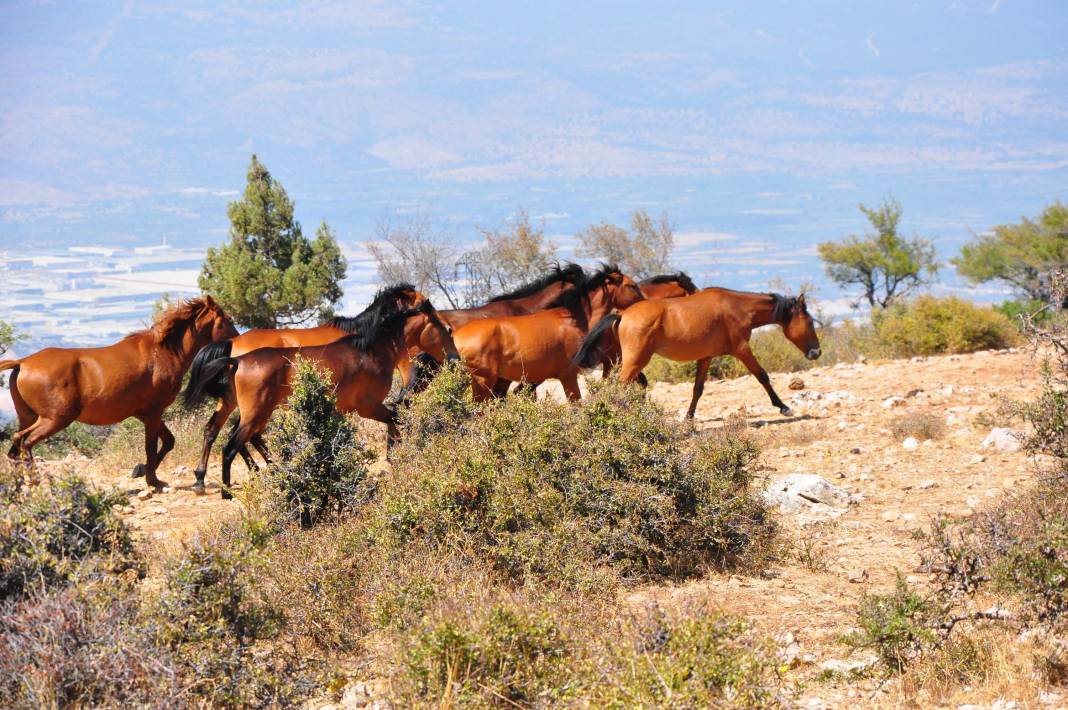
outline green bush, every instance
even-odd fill
[[[39,590],[63,585],[84,574],[142,572],[141,562],[134,550],[129,531],[112,508],[125,504],[125,496],[115,491],[93,491],[84,480],[72,475],[66,475],[30,489],[23,487],[18,469],[0,464],[0,544],[0,601],[18,598]]]
[[[966,353],[981,350],[1005,348],[1018,344],[1021,339],[1015,327],[1004,314],[955,297],[939,298],[931,296],[922,296],[907,303],[890,307],[872,314],[873,337],[877,345],[887,356],[902,357],[948,353]]]
[[[894,591],[887,594],[864,595],[859,606],[857,620],[860,630],[848,639],[849,644],[859,648],[874,648],[887,666],[894,670],[899,670],[935,645],[941,638],[938,631],[945,617],[946,607],[932,597],[924,597],[909,586],[899,573]]]
[[[1018,329],[1023,330],[1026,326],[1026,322],[1030,321],[1033,325],[1046,326],[1055,322],[1060,315],[1057,309],[1048,307],[1042,301],[1031,299],[1005,301],[994,306],[995,310],[1006,316]]]
[[[264,585],[269,557],[265,552],[252,546],[241,527],[228,522],[209,535],[197,535],[181,554],[165,562],[164,585],[153,607],[145,612],[155,631],[155,642],[167,650],[181,670],[197,680],[189,691],[213,707],[268,707],[292,704],[315,689],[315,678],[309,662],[278,638],[286,623],[283,609],[273,603]],[[258,643],[271,642],[271,653],[265,654]]]
[[[70,453],[77,453],[84,456],[91,457],[99,453],[102,449],[111,431],[111,427],[86,425],[80,422],[73,422],[69,426],[35,447],[35,454],[47,459],[61,458]]]
[[[580,403],[567,405],[518,397],[487,403],[476,416],[453,424],[447,431],[423,437],[409,435],[397,454],[372,514],[382,545],[395,546],[414,541],[443,549],[458,545],[486,558],[515,581],[533,577],[580,585],[592,582],[591,572],[612,568],[627,578],[693,574],[705,566],[734,564],[763,556],[774,528],[763,505],[750,487],[755,448],[748,440],[732,437],[690,444],[677,425],[637,389],[601,382]],[[464,377],[436,379],[424,396],[438,400],[463,399]]]
[[[368,468],[375,456],[363,446],[354,423],[337,411],[331,379],[308,361],[298,358],[294,371],[289,407],[275,414],[268,441],[274,454],[274,461],[267,469],[266,476],[280,496],[284,518],[300,521],[302,527],[310,527],[332,508],[336,511],[352,508],[367,499],[366,481]]]

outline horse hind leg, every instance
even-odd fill
[[[247,454],[246,443],[259,432],[253,432],[251,424],[246,422],[239,422],[232,433],[223,450],[222,463],[222,483],[221,496],[225,501],[233,498],[231,487],[231,468],[234,460],[239,453]]]
[[[17,460],[22,458],[22,448],[21,443],[29,428],[39,419],[37,414],[22,397],[17,386],[19,367],[15,367],[12,372],[9,382],[9,390],[16,413],[18,422],[16,432],[12,437],[12,443],[8,453],[9,458]]]
[[[697,361],[697,368],[693,388],[692,398],[685,418],[694,419],[696,409],[698,402],[702,395],[711,362],[711,358],[704,358]]]
[[[67,427],[74,421],[75,417],[56,418],[38,417],[36,421],[27,428],[15,434],[12,448],[19,446],[29,465],[33,466],[32,448],[38,443],[57,433]]]
[[[225,397],[219,400],[211,417],[205,425],[204,430],[204,440],[200,460],[194,472],[196,479],[193,490],[198,494],[203,494],[205,487],[205,478],[212,448],[222,428],[233,411],[237,407],[232,391],[228,391]]]

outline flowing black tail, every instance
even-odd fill
[[[617,326],[623,316],[619,314],[609,314],[601,319],[590,331],[583,340],[580,350],[572,360],[572,365],[581,369],[592,368],[601,363],[603,354],[600,343],[602,337],[606,331]]]
[[[183,395],[183,402],[188,407],[196,407],[208,396],[218,399],[225,395],[230,386],[228,367],[231,361],[232,341],[228,339],[210,343],[197,353],[190,368],[189,380]]]

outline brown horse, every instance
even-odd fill
[[[684,272],[680,271],[673,274],[662,274],[645,279],[637,284],[645,300],[654,299],[677,298],[695,293],[697,288],[690,277]],[[620,361],[621,353],[617,341],[612,340],[607,333],[601,342],[602,354],[602,377],[607,379],[613,367]],[[515,393],[534,393],[541,383],[534,382],[520,384],[516,389]],[[644,374],[639,374],[638,379],[644,387],[647,383]]]
[[[789,298],[776,294],[742,292],[719,288],[709,288],[689,296],[667,300],[645,301],[628,309],[623,313],[606,316],[591,330],[575,360],[576,366],[593,367],[603,358],[599,342],[612,330],[622,352],[621,379],[625,382],[635,381],[654,353],[679,361],[698,360],[698,371],[687,416],[692,418],[703,389],[709,365],[713,357],[729,354],[741,361],[763,386],[773,404],[785,417],[792,414],[773,389],[768,375],[750,350],[749,341],[753,329],[772,324],[780,324],[787,339],[812,361],[820,356],[820,345],[813,321],[807,310],[804,295]]]
[[[261,348],[237,357],[220,358],[202,368],[199,379],[189,381],[189,401],[198,402],[220,379],[234,393],[241,415],[223,451],[223,498],[230,498],[230,472],[233,459],[252,437],[263,432],[272,413],[288,399],[294,360],[300,357],[320,365],[329,373],[334,382],[339,412],[356,411],[360,416],[386,423],[389,430],[388,447],[398,439],[395,411],[383,403],[392,386],[392,374],[401,358],[407,358],[409,347],[425,348],[446,360],[459,357],[448,330],[429,300],[423,300],[416,309],[404,309],[399,306],[391,289],[381,291],[360,318],[360,325],[356,332],[330,344],[300,348]],[[197,488],[203,488],[203,476],[198,474]]]
[[[481,401],[491,396],[503,394],[511,382],[539,382],[552,378],[560,380],[569,399],[576,400],[580,395],[577,378],[578,370],[571,362],[591,324],[613,309],[627,307],[643,298],[636,284],[614,266],[605,265],[575,289],[560,296],[548,309],[528,315],[489,318],[470,322],[453,333],[456,345],[472,376],[474,397]]]
[[[494,317],[530,314],[544,309],[565,293],[581,284],[586,278],[586,273],[579,264],[568,263],[563,266],[557,264],[536,279],[509,292],[497,296],[480,306],[470,308],[439,311],[439,315],[455,330],[472,321]],[[410,394],[424,389],[438,369],[441,361],[425,354],[417,356],[413,353],[411,377],[404,377],[404,387],[398,399],[403,400]]]
[[[294,348],[325,345],[358,331],[363,327],[367,311],[354,317],[336,317],[318,327],[293,329],[255,329],[212,344],[201,350],[194,359],[190,371],[190,383],[184,395],[185,405],[191,406],[192,381],[204,381],[202,371],[208,364],[224,358],[236,357],[263,347]],[[215,411],[204,427],[204,439],[200,461],[195,471],[197,481],[196,490],[201,491],[213,445],[221,429],[237,405],[232,390],[224,384],[211,383],[204,392],[218,399]],[[400,309],[415,308],[428,299],[410,284],[399,284],[376,294],[376,298],[392,298]],[[258,433],[250,440],[266,461],[267,449]],[[240,452],[250,469],[255,469],[256,465],[244,446]],[[399,365],[404,378],[409,379],[410,360],[403,360]],[[427,337],[434,337],[428,332]]]
[[[179,391],[182,379],[195,354],[208,343],[235,336],[237,332],[232,321],[209,296],[183,302],[162,313],[150,328],[132,334],[112,346],[93,348],[47,348],[23,359],[0,361],[0,370],[14,369],[9,389],[18,415],[20,430],[14,435],[9,456],[17,459],[24,455],[32,463],[32,447],[76,421],[97,425],[114,424],[135,416],[144,424],[146,457],[144,472],[148,484],[160,489],[165,484],[155,476],[158,464],[174,446],[174,437],[162,420],[163,411],[173,402]]]

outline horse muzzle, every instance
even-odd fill
[[[446,359],[445,357],[447,363],[452,363],[459,362],[462,358],[457,354],[446,354]]]
[[[815,361],[820,357],[821,353],[821,348],[811,348],[806,354],[807,359],[811,361]]]

